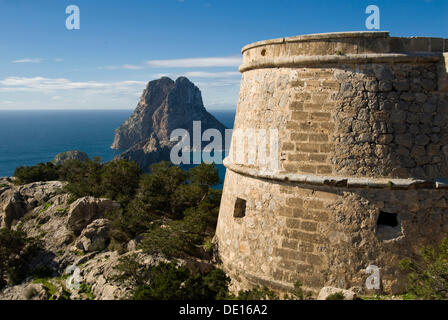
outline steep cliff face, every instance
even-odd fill
[[[180,77],[175,81],[167,77],[149,82],[141,97],[133,115],[128,119],[116,131],[112,148],[126,150],[117,157],[137,161],[145,171],[150,164],[163,160],[169,160],[170,151],[175,142],[170,142],[170,135],[174,129],[186,129],[192,138],[193,121],[201,121],[201,132],[213,128],[221,132],[224,138],[225,126],[209,113],[204,107],[200,90],[188,78]]]

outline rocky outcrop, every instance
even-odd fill
[[[56,155],[53,161],[52,160],[53,164],[58,165],[63,164],[65,161],[72,160],[86,161],[89,159],[87,153],[76,150],[72,150],[70,151],[62,152]]]
[[[0,195],[0,227],[10,228],[13,221],[19,218],[24,215],[26,206],[22,198],[21,194],[13,189],[9,189],[4,192]]]
[[[36,182],[17,187],[18,189],[23,198],[23,199],[27,206],[27,211],[34,208],[45,203],[50,199],[59,194],[62,194],[65,183],[58,181],[51,181],[47,182]]]
[[[148,267],[156,266],[161,261],[167,261],[158,256],[153,256],[145,254],[140,251],[134,251],[126,253],[120,255],[116,252],[105,252],[97,255],[85,263],[82,268],[81,281],[92,286],[92,293],[95,295],[96,299],[103,300],[113,300],[125,297],[129,294],[129,288],[121,286],[114,282],[113,277],[118,273],[114,267],[118,264],[120,259],[129,255],[134,255],[138,261]]]
[[[119,204],[111,200],[86,197],[77,200],[70,205],[70,195],[63,192],[64,184],[58,181],[33,183],[21,186],[14,185],[7,179],[1,179],[0,206],[1,210],[7,206],[6,212],[1,212],[2,221],[7,217],[8,227],[12,229],[22,229],[28,236],[41,240],[41,249],[27,262],[27,268],[30,276],[20,284],[6,287],[0,290],[0,300],[19,300],[96,299],[100,300],[123,299],[128,295],[131,289],[115,281],[113,277],[117,272],[115,268],[123,256],[135,254],[139,262],[143,263],[149,267],[156,265],[163,258],[145,254],[136,249],[137,240],[132,240],[133,244],[128,246],[126,252],[109,251],[108,245],[110,238],[110,221],[102,217],[107,210],[114,210],[119,208]],[[67,283],[68,278],[71,274],[66,270],[77,270],[78,280],[78,287],[70,287]],[[48,274],[44,277],[36,275],[38,270],[51,270],[52,275]],[[84,284],[84,288],[89,288],[89,295],[80,290],[79,284]]]
[[[18,285],[13,287],[5,288],[0,296],[5,300],[47,300],[49,297],[48,293],[45,287],[41,284],[29,283]]]
[[[87,226],[82,232],[75,246],[79,249],[85,252],[101,251],[106,248],[109,240],[110,228],[110,221],[106,219],[97,219]]]
[[[106,211],[111,211],[119,209],[121,207],[118,203],[108,199],[99,199],[92,197],[84,197],[77,200],[71,204],[69,211],[68,225],[70,229],[76,233],[80,233],[84,228],[96,219],[101,218]]]
[[[11,183],[2,183],[3,186],[0,190],[0,227],[5,227],[10,228],[14,222],[21,218],[26,212],[35,208],[40,205],[46,203],[49,199],[62,192],[63,183],[58,181],[51,181],[49,182],[38,182],[20,186],[16,186]]]
[[[133,115],[121,126],[116,131],[112,148],[125,150],[117,157],[137,161],[143,170],[147,170],[150,164],[164,160],[169,160],[170,151],[175,142],[170,141],[170,135],[174,129],[186,129],[192,138],[193,126],[193,121],[201,121],[201,132],[213,128],[221,132],[224,138],[225,126],[209,113],[204,107],[200,90],[190,81],[186,77],[181,77],[174,81],[167,77],[149,82],[141,97]]]

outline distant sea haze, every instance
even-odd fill
[[[16,167],[21,166],[28,166],[51,161],[57,153],[70,150],[78,150],[86,152],[90,157],[99,156],[105,161],[110,161],[118,151],[112,150],[110,147],[113,141],[115,129],[119,126],[132,114],[133,110],[66,110],[62,111],[44,110],[30,110],[10,111],[0,111],[0,176],[12,176]],[[235,116],[235,111],[213,110],[207,110],[228,128],[232,128]],[[223,175],[223,168],[220,168],[220,175]]]

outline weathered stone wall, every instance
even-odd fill
[[[448,178],[448,94],[442,85],[446,68],[443,51],[448,51],[447,40],[432,38],[389,38],[386,32],[369,32],[305,36],[256,43],[243,48],[242,81],[234,129],[278,129],[278,170],[266,173],[258,161],[249,164],[247,151],[232,141],[233,154],[243,153],[244,161],[237,163],[229,156],[216,236],[216,240],[223,266],[233,277],[235,288],[247,288],[258,283],[285,292],[297,279],[314,291],[328,284],[344,288],[355,286],[362,288],[366,277],[365,268],[372,263],[380,268],[385,292],[396,292],[402,289],[405,282],[398,266],[399,259],[412,256],[421,245],[436,242],[448,234],[448,191],[442,178]],[[379,214],[396,217],[397,226],[378,225]],[[236,200],[246,201],[245,217],[234,217]],[[252,142],[247,139],[245,147]]]
[[[415,257],[422,244],[435,244],[448,234],[448,190],[442,192],[433,190],[388,190],[352,189],[322,186],[294,185],[239,175],[229,170],[226,177],[217,231],[219,252],[225,268],[234,279],[235,289],[247,288],[256,285],[265,285],[279,291],[287,291],[298,279],[308,288],[315,290],[327,285],[345,288],[356,286],[363,290],[367,275],[365,269],[371,264],[378,266],[381,272],[383,289],[387,292],[400,292],[405,284],[404,277],[398,267],[399,259],[407,257]],[[398,227],[377,226],[380,211],[397,214]],[[246,199],[246,216],[236,219],[233,215],[236,197]]]
[[[279,128],[280,152],[279,156],[283,173],[355,175],[369,177],[414,178],[427,179],[448,176],[448,99],[446,94],[440,94],[437,90],[437,75],[435,63],[421,64],[400,64],[396,65],[382,64],[357,65],[355,69],[349,65],[310,68],[258,69],[245,72],[243,76],[237,114],[245,114],[236,118],[235,128]]]

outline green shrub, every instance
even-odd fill
[[[84,282],[80,284],[80,286],[78,292],[83,295],[88,299],[86,300],[95,300],[96,296],[94,294],[92,290],[92,285]]]
[[[131,203],[128,209],[129,212],[138,216],[146,216],[150,215],[155,217],[164,215],[173,214],[173,208],[172,201],[173,195],[178,187],[186,183],[187,173],[178,167],[173,165],[168,162],[161,162],[151,166],[151,173],[143,175],[140,180],[139,187],[137,191],[135,199]]]
[[[195,250],[195,246],[202,244],[204,236],[214,232],[217,218],[221,192],[210,187],[219,180],[216,168],[212,165],[200,165],[186,172],[167,162],[162,162],[151,166],[151,173],[142,175],[134,198],[124,210],[106,214],[107,218],[112,221],[116,234],[125,241],[142,234],[147,234],[145,245],[148,252],[161,252],[173,256],[178,256],[183,252],[189,254]],[[200,183],[198,177],[203,177],[207,181]]]
[[[439,299],[448,299],[448,239],[444,238],[437,249],[430,246],[424,246],[421,250],[420,258],[415,261],[404,259],[400,261],[400,266],[404,271],[408,272],[409,285],[408,286],[408,292],[422,299],[438,300]]]
[[[124,243],[140,235],[146,235],[143,242],[145,250],[152,253],[161,253],[174,257],[183,256],[187,254],[199,254],[203,249],[202,245],[207,237],[213,236],[215,230],[221,196],[221,192],[212,188],[216,184],[220,183],[218,171],[214,164],[201,164],[186,171],[168,162],[162,162],[152,165],[149,174],[142,174],[137,163],[124,160],[115,160],[105,164],[101,164],[100,157],[85,161],[69,160],[57,167],[52,164],[44,165],[44,168],[51,169],[58,174],[52,177],[68,182],[64,190],[70,193],[72,200],[85,196],[104,197],[121,202],[122,209],[106,212],[104,217],[111,221],[112,228],[111,233],[112,238],[110,248],[124,252]],[[17,168],[17,173],[20,179],[30,181],[24,173],[41,171],[43,165],[23,169]],[[40,212],[45,212],[52,204],[45,204]],[[57,213],[63,213],[61,208]]]
[[[185,266],[178,266],[176,260],[169,263],[160,262],[157,266],[149,268],[138,262],[135,255],[125,257],[121,259],[119,264],[115,269],[119,271],[118,275],[114,279],[123,284],[132,286],[135,289],[132,295],[132,299],[137,300],[208,300],[225,299],[229,297],[228,287],[230,280],[221,269],[215,269],[203,274],[197,273],[193,273]]]
[[[59,179],[59,166],[55,166],[53,163],[49,162],[47,163],[41,163],[35,166],[22,166],[15,169],[14,175],[18,180],[18,184],[24,184],[41,181],[51,181]]]
[[[328,296],[327,296],[326,300],[344,300],[345,298],[345,297],[343,293],[344,292],[337,292],[332,294]]]
[[[87,196],[103,197],[118,201],[125,207],[135,194],[141,172],[137,163],[124,160],[114,160],[102,165],[100,157],[96,157],[92,160],[83,161],[75,160],[69,160],[63,163],[59,170],[60,179],[68,182],[65,190],[69,192],[76,198]]]
[[[56,211],[57,214],[62,216],[63,215],[67,213],[68,213],[69,209],[70,208],[67,207],[63,208],[58,208]]]
[[[85,196],[102,197],[101,177],[103,165],[100,163],[101,159],[95,156],[94,160],[83,161],[75,160],[68,160],[63,163],[59,171],[60,179],[69,182],[65,187],[65,190],[70,193],[76,198],[80,198]]]
[[[133,198],[138,187],[141,171],[138,164],[134,161],[130,162],[125,160],[113,160],[103,166],[103,169],[101,175],[101,182],[102,196],[111,199],[113,199],[119,202],[124,206]]]
[[[312,294],[311,292],[303,290],[302,285],[303,284],[299,281],[296,281],[294,284],[294,288],[290,293],[285,295],[284,299],[287,300],[306,300],[311,298]]]
[[[198,226],[180,221],[174,221],[166,225],[158,226],[146,234],[142,242],[141,247],[144,251],[150,254],[154,254],[161,253],[168,257],[182,257],[188,255],[196,255],[196,245],[202,244],[202,238]]]
[[[54,281],[59,281],[64,280],[66,279],[60,278],[41,277],[43,278],[35,278],[32,283],[42,284],[49,295],[49,300],[70,300],[71,294],[68,290],[63,287],[60,293],[60,295],[58,295],[59,291],[57,285],[54,284]]]
[[[219,174],[218,168],[213,164],[209,164],[203,163],[199,165],[192,168],[188,171],[188,178],[191,183],[200,186],[205,192],[212,186],[216,185],[220,183]]]
[[[113,268],[117,271],[117,275],[113,276],[112,280],[120,283],[126,286],[137,288],[138,287],[145,285],[150,277],[150,272],[148,268],[144,265],[139,262],[138,261],[136,253],[131,255],[127,255],[119,259],[119,263]]]
[[[53,204],[51,203],[45,203],[43,207],[39,212],[39,213],[43,213],[49,209]]]
[[[141,247],[147,253],[152,254],[161,253],[169,257],[182,257],[186,255],[197,255],[204,249],[202,245],[207,237],[213,236],[216,225],[219,209],[212,204],[205,202],[197,208],[190,208],[185,211],[185,218],[169,222],[163,225],[159,225],[153,228],[144,236]]]
[[[52,299],[52,297],[55,296],[58,290],[56,286],[51,282],[49,278],[37,278],[33,280],[33,283],[40,284],[42,284],[50,296],[51,301]]]
[[[8,284],[16,284],[21,282],[26,277],[29,270],[27,264],[29,260],[36,250],[40,248],[40,244],[36,239],[27,237],[25,233],[20,230],[15,231],[10,229],[2,228],[0,231],[0,288],[2,288]]]

